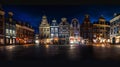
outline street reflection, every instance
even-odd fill
[[[54,56],[57,54],[58,54],[59,51],[58,50],[59,47],[58,46],[46,45],[45,46],[45,54],[44,52],[45,56],[49,57]]]
[[[33,58],[37,60],[45,59],[50,60],[48,59],[55,60],[73,60],[90,59],[94,60],[92,59],[107,60],[111,60],[109,59],[116,60],[120,60],[120,47],[119,45],[103,46],[94,46],[80,45],[76,45],[72,44],[74,45],[37,45],[37,49],[36,46],[32,45],[17,45],[1,46],[0,49],[0,61],[1,59],[14,60],[23,59],[28,60],[29,57],[29,59],[33,59]]]
[[[98,47],[106,47],[110,48],[112,46],[109,44],[93,44],[93,46]]]
[[[6,59],[10,60],[14,60],[13,59],[14,54],[13,54],[16,46],[14,45],[10,45],[5,47],[6,55],[7,56]]]
[[[34,46],[34,44],[26,44],[21,46],[25,47],[23,48],[28,48],[32,46]]]
[[[109,48],[105,47],[94,47],[94,52],[95,58],[100,59],[104,59],[104,60],[108,59],[113,56],[111,50]]]
[[[50,48],[49,47],[49,45],[45,45],[46,49]]]
[[[15,47],[15,45],[12,45],[4,47],[8,50],[13,50]]]
[[[75,45],[70,45],[70,46],[67,52],[69,60],[70,59],[71,60],[75,60],[80,57],[80,55],[79,57],[80,51],[78,47],[80,47]]]

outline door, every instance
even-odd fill
[[[114,36],[112,39],[112,43],[115,44],[115,40],[116,41]]]

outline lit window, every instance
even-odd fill
[[[55,28],[55,30],[58,30],[58,28]]]
[[[10,30],[10,34],[12,34],[12,30]]]
[[[6,31],[7,35],[9,32],[9,30],[7,28]]]
[[[13,35],[15,35],[15,30],[13,30]]]
[[[58,37],[58,34],[55,34],[56,37]]]
[[[51,37],[55,36],[53,35],[55,34],[51,34]]]
[[[54,28],[51,28],[51,30],[54,30]]]
[[[54,32],[54,28],[51,28],[51,32]]]
[[[58,28],[55,28],[55,31],[58,32]]]

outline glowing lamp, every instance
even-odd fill
[[[39,40],[36,40],[35,43],[38,44],[39,44]]]

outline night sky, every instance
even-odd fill
[[[60,23],[62,17],[64,17],[68,18],[68,22],[70,23],[72,18],[77,18],[81,24],[83,21],[83,19],[85,14],[89,14],[90,16],[91,23],[92,22],[97,21],[100,16],[103,15],[108,22],[112,17],[113,19],[113,14],[116,13],[120,13],[120,7],[118,6],[108,5],[110,6],[104,6],[98,5],[100,6],[93,5],[89,6],[91,5],[86,6],[88,5],[82,5],[76,6],[78,5],[72,6],[67,6],[69,5],[64,6],[53,5],[49,6],[51,5],[2,5],[2,6],[5,11],[5,12],[12,11],[14,14],[14,19],[27,22],[31,24],[35,30],[35,33],[38,33],[39,32],[38,28],[41,21],[41,19],[42,15],[46,15],[48,19],[48,22],[51,23],[52,19],[55,18],[56,18],[57,22]]]

